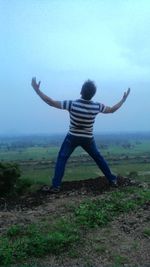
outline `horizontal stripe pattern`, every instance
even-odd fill
[[[91,101],[87,101],[83,99],[79,99],[74,101],[70,100],[66,100],[61,102],[61,108],[69,111],[70,115],[70,130],[69,132],[74,135],[79,136],[88,137],[92,137],[93,135],[93,123],[94,125],[96,115],[101,112],[104,112],[105,108],[105,107],[103,104]]]

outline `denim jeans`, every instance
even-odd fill
[[[80,137],[79,137],[69,134],[68,133],[63,143],[59,152],[55,168],[55,173],[52,181],[52,185],[53,187],[57,187],[61,185],[61,183],[64,173],[66,164],[68,159],[76,147],[81,146],[94,160],[100,169],[108,180],[110,182],[115,179],[116,179],[116,176],[113,175],[110,170],[107,163],[102,156],[98,150],[96,146],[94,138]]]

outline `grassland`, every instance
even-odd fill
[[[121,138],[117,136],[112,139],[105,137],[105,139],[97,136],[97,143],[99,148],[101,152],[104,156],[108,163],[114,173],[126,176],[130,175],[134,176],[134,172],[138,180],[142,179],[147,181],[150,177],[150,138],[137,137],[131,136]],[[52,141],[48,140],[48,141],[44,143],[42,138],[42,142],[31,144],[31,142],[24,144],[23,139],[20,145],[20,142],[14,144],[12,141],[8,144],[6,140],[1,147],[0,152],[0,160],[5,161],[14,161],[19,163],[22,171],[22,179],[30,180],[34,183],[49,183],[54,173],[54,168],[58,153],[61,142],[57,143],[53,137]],[[95,177],[101,175],[101,172],[90,157],[81,148],[77,148],[72,155],[70,159],[67,164],[64,180],[78,180],[82,179]]]
[[[97,144],[102,154],[106,159],[114,173],[133,178],[137,181],[143,182],[147,186],[137,187],[120,188],[117,190],[109,191],[95,197],[83,195],[65,197],[56,199],[46,199],[44,204],[40,207],[32,207],[31,209],[23,211],[5,211],[0,214],[2,219],[2,225],[6,224],[10,225],[11,219],[14,223],[0,235],[0,266],[27,267],[81,266],[87,267],[104,266],[111,266],[115,267],[126,266],[149,266],[150,262],[149,253],[149,240],[150,236],[149,219],[149,208],[150,194],[148,186],[150,179],[150,136],[131,136],[97,137]],[[54,173],[54,169],[57,156],[61,142],[54,138],[52,140],[43,138],[36,140],[14,139],[1,141],[0,156],[0,161],[13,161],[19,164],[22,172],[21,179],[30,182],[30,186],[29,191],[33,191],[43,184],[49,184]],[[78,148],[72,155],[67,164],[64,180],[78,180],[90,178],[94,178],[102,174],[96,165],[82,149]]]

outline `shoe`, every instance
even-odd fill
[[[59,193],[60,191],[60,187],[56,187],[50,186],[52,187],[47,186],[43,186],[42,191],[42,192],[49,193]]]
[[[50,187],[49,192],[52,193],[59,193],[60,191],[60,187],[52,187],[54,186]]]
[[[118,183],[117,178],[112,180],[109,182],[109,183],[111,187],[113,187],[117,188],[118,187]]]

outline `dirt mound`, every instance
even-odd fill
[[[98,177],[94,179],[89,179],[77,181],[65,182],[62,183],[62,192],[74,190],[80,190],[78,191],[85,189],[88,194],[88,192],[99,193],[105,191],[103,190],[107,190],[110,188],[108,180],[104,177]],[[131,179],[123,177],[119,176],[121,177],[118,177],[118,186],[127,186],[132,184],[133,183],[131,180]]]
[[[63,182],[62,185],[61,192],[58,194],[53,194],[42,192],[42,190],[41,189],[36,192],[24,195],[19,196],[7,197],[0,198],[0,211],[20,210],[23,210],[27,208],[31,208],[37,206],[38,206],[45,202],[49,199],[59,198],[64,196],[68,196],[72,194],[80,195],[81,194],[92,194],[96,195],[101,193],[107,190],[111,190],[111,188],[106,178],[104,177],[98,177],[94,179],[89,179],[77,181]],[[133,182],[128,178],[123,177],[119,177],[118,179],[118,183],[119,187],[128,186],[133,184]]]

